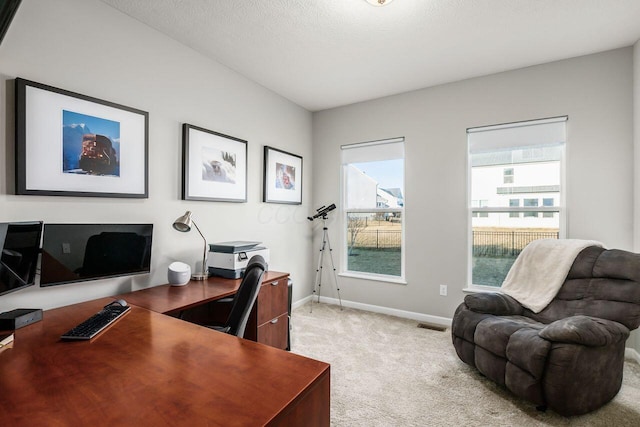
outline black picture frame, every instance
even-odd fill
[[[264,146],[263,197],[263,201],[267,203],[294,204],[302,204],[303,172],[303,159],[301,156],[268,146]]]
[[[248,170],[247,163],[248,141],[186,123],[183,126],[183,171],[182,200],[229,202],[243,203],[247,201],[247,192]]]
[[[148,198],[148,136],[149,114],[144,111],[81,94],[16,77],[15,83],[16,111],[16,150],[15,165],[16,183],[15,194],[20,195],[131,198]]]

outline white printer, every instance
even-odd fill
[[[242,241],[230,241],[210,244],[207,264],[210,275],[236,279],[242,277],[245,269],[250,258],[255,255],[261,255],[267,264],[269,263],[269,249],[258,245],[262,242]]]

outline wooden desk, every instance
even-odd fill
[[[16,330],[13,348],[0,352],[0,393],[3,403],[0,413],[1,426],[155,426],[174,425],[197,426],[328,426],[330,377],[328,364],[218,332],[135,306],[123,318],[89,342],[62,342],[60,335],[87,318],[113,299],[104,298],[97,300],[46,311],[43,321]]]
[[[197,306],[235,294],[241,282],[241,279],[230,279],[214,276],[204,281],[190,281],[187,285],[179,286],[162,285],[144,289],[120,295],[113,298],[124,298],[130,303],[160,313],[168,314]],[[288,273],[267,271],[263,278],[263,284],[288,277]]]
[[[187,285],[181,286],[162,285],[119,295],[114,298],[124,298],[128,303],[160,313],[178,316],[181,311],[192,309],[223,298],[235,294],[242,279],[229,279],[213,276],[205,281],[190,281]],[[266,271],[263,279],[263,283],[253,310],[247,324],[245,334],[246,338],[282,349],[288,348],[288,291],[287,287],[288,273],[272,271]]]

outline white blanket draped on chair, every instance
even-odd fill
[[[600,242],[590,240],[572,239],[542,239],[533,241],[524,248],[515,261],[502,284],[501,291],[517,300],[523,306],[536,313],[542,311],[554,298],[563,284],[570,269],[577,255],[585,248],[591,246],[603,246]]]

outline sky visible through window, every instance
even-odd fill
[[[394,160],[389,160],[360,163],[353,163],[353,165],[364,173],[377,181],[379,185],[379,188],[387,189],[394,188],[400,188],[404,195],[403,171],[404,163],[404,159],[396,159]]]

